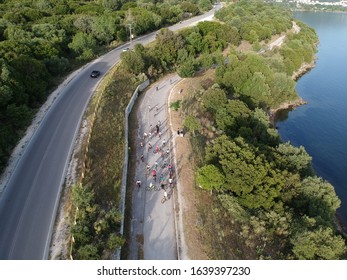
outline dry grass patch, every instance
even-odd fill
[[[173,90],[171,97],[170,104],[178,100],[182,100],[182,107],[178,111],[170,110],[170,118],[174,132],[176,149],[175,153],[177,165],[176,167],[178,179],[180,185],[178,190],[182,199],[182,204],[180,210],[183,214],[183,225],[188,257],[191,259],[208,259],[207,250],[206,246],[200,231],[200,219],[198,211],[201,204],[201,190],[196,188],[195,179],[195,174],[198,158],[195,153],[198,149],[193,149],[189,132],[183,137],[178,137],[176,132],[178,128],[182,128],[184,119],[186,116],[186,109],[190,107],[190,112],[193,113],[195,106],[190,100],[194,97],[195,93],[210,85],[214,79],[214,70],[210,70],[193,78],[187,78],[180,82]]]

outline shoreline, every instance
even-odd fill
[[[271,109],[269,111],[270,119],[269,119],[271,124],[274,128],[276,127],[276,123],[277,117],[279,112],[285,110],[293,110],[298,107],[309,103],[300,97],[299,96],[296,100],[290,101],[280,104],[277,108]]]
[[[279,105],[277,108],[271,109],[269,111],[270,119],[269,117],[270,122],[273,127],[273,128],[277,129],[276,124],[277,117],[279,112],[285,110],[293,110],[300,106],[307,104],[309,103],[303,99],[299,96],[296,100],[285,102]],[[296,81],[305,74],[309,72],[310,70],[316,66],[316,58],[317,60],[316,56],[313,61],[310,63],[303,63],[299,69],[295,72],[293,73],[292,78],[295,82]],[[344,224],[338,213],[335,213],[335,226],[337,231],[346,238],[347,238],[347,225]]]
[[[292,110],[300,106],[307,104],[308,102],[303,99],[299,96],[298,97],[298,98],[292,101],[288,101],[281,104],[277,107],[275,108],[271,108],[269,111],[270,121],[271,125],[275,128],[276,127],[276,123],[277,117],[279,112],[283,110],[288,110],[288,109]],[[296,81],[305,74],[307,73],[316,66],[316,57],[314,57],[313,61],[309,63],[303,63],[299,69],[293,73],[292,78],[295,82]]]
[[[347,238],[347,226],[342,222],[342,218],[340,218],[340,214],[338,213],[336,213],[335,216],[335,222],[336,230],[342,235],[346,238]]]
[[[293,8],[295,9],[290,9],[294,12],[316,12],[329,13],[327,12],[334,13],[347,13],[347,9],[345,10],[330,10],[316,9],[318,10],[312,9],[305,9]]]
[[[304,62],[300,67],[298,70],[293,73],[292,78],[295,82],[296,81],[305,74],[307,73],[316,66],[316,62],[317,58],[315,56],[313,60],[313,61],[309,63]]]

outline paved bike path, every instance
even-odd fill
[[[172,138],[168,112],[168,98],[171,90],[180,79],[178,75],[172,75],[154,84],[145,92],[143,97],[139,101],[139,106],[137,110],[138,127],[136,145],[136,173],[134,180],[141,180],[141,188],[133,186],[135,188],[132,199],[132,210],[131,233],[129,252],[129,259],[166,260],[177,259],[177,248],[173,190],[169,186],[168,182],[169,174],[168,164],[173,164]],[[160,186],[160,176],[163,175],[166,190],[169,199],[163,203],[164,191]],[[152,175],[156,160],[158,164],[156,169],[157,177],[155,182]],[[157,123],[162,137],[160,137],[155,133]],[[162,152],[155,152],[157,146],[162,149]],[[148,188],[151,182],[155,186],[151,189]],[[148,173],[146,169],[147,164],[151,167]],[[149,135],[144,140],[144,133]],[[149,150],[149,142],[153,146]],[[143,162],[141,158],[142,153],[144,157]],[[166,143],[163,147],[164,138]],[[142,141],[143,147],[140,146]],[[152,133],[152,137],[148,134]]]

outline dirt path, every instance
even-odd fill
[[[272,50],[275,48],[279,48],[284,42],[285,38],[286,39],[288,32],[290,32],[296,34],[300,32],[300,28],[296,23],[294,20],[292,23],[293,24],[292,29],[291,29],[286,32],[281,34],[280,37],[277,38],[278,35],[273,36],[273,38],[269,44],[261,49],[258,53],[261,54],[265,52],[265,51]]]

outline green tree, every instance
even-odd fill
[[[334,234],[331,228],[320,227],[320,228],[314,231],[307,231],[297,234],[290,242],[294,245],[292,250],[296,258],[303,260],[334,260],[341,259],[346,253],[346,246],[344,241],[342,237]]]
[[[249,214],[245,208],[240,205],[237,198],[233,196],[226,194],[221,194],[217,196],[222,205],[228,212],[231,216],[239,221],[244,222],[248,221],[250,217],[249,218]]]
[[[24,104],[17,106],[14,104],[9,104],[6,109],[6,113],[5,114],[6,118],[11,125],[11,126],[14,130],[19,131],[23,129],[26,125],[30,124],[31,119],[32,115],[32,111]]]
[[[202,98],[202,103],[205,108],[215,114],[218,110],[222,109],[228,102],[225,91],[224,90],[217,87],[211,87],[203,93]]]
[[[195,61],[193,58],[189,57],[188,56],[187,60],[180,65],[177,71],[181,78],[182,77],[193,77],[195,73]]]
[[[281,141],[276,129],[270,128],[270,124],[269,117],[265,111],[259,108],[255,108],[252,115],[250,119],[249,126],[252,130],[252,138],[257,140],[255,141],[263,144],[273,147],[277,146]]]
[[[99,1],[104,8],[108,10],[118,10],[120,9],[122,5],[125,1],[121,0],[99,0]]]
[[[94,192],[88,188],[81,185],[83,184],[79,183],[77,184],[75,184],[72,188],[72,198],[74,206],[80,209],[85,209],[89,207],[93,204],[94,198]]]
[[[69,48],[76,52],[79,55],[78,58],[83,60],[92,58],[93,54],[93,50],[96,46],[96,41],[92,35],[90,34],[86,34],[81,32],[77,32],[74,36],[71,43],[67,45],[69,46]]]
[[[181,5],[171,5],[168,3],[164,3],[160,5],[157,4],[158,12],[161,16],[163,21],[163,24],[170,23],[170,24],[178,22],[182,17],[183,12],[180,6]]]
[[[45,65],[41,61],[31,57],[24,55],[22,55],[11,61],[11,66],[15,69],[16,73],[16,77],[21,84],[22,84],[29,99],[27,105],[33,108],[45,100],[47,88],[48,88],[50,76]],[[30,77],[30,79],[27,78]]]
[[[247,96],[246,100],[249,99],[251,103],[254,107],[258,107],[265,108],[270,105],[272,104],[272,98],[270,92],[270,88],[266,81],[266,77],[260,72],[255,72],[252,77],[245,82],[241,90],[242,96]]]
[[[336,212],[337,208],[339,208],[341,203],[340,199],[338,198],[332,185],[318,177],[308,177],[303,180],[301,186],[299,190],[299,196],[295,200],[295,204],[298,208],[309,216],[315,218],[320,224],[330,225],[334,223],[334,219]]]
[[[155,45],[150,49],[149,53],[152,57],[160,62],[163,69],[168,70],[172,68],[176,62],[178,58],[178,51],[184,47],[184,41],[181,35],[177,35],[173,32],[167,28],[163,28],[157,33]]]
[[[281,73],[275,72],[273,76],[273,78],[269,85],[270,85],[271,94],[273,99],[273,107],[279,106],[282,103],[288,101],[294,100],[298,98],[298,96],[295,90],[295,82],[288,76],[285,73]]]
[[[74,26],[80,31],[84,33],[90,34],[92,32],[92,28],[94,17],[90,15],[81,15],[77,17],[77,19],[73,22]]]
[[[125,68],[125,69],[131,73],[138,74],[142,73],[144,70],[145,63],[144,60],[139,52],[137,52],[130,50],[131,51],[124,52],[121,54],[122,64]]]
[[[225,177],[224,176],[216,166],[214,165],[209,164],[198,169],[197,174],[197,181],[198,185],[204,189],[209,190],[220,190],[222,187],[225,181]]]
[[[205,54],[200,55],[198,59],[198,62],[202,69],[205,70],[206,70],[212,67],[215,62],[215,58],[212,54],[208,54],[204,53]]]
[[[71,233],[74,238],[75,242],[74,247],[77,248],[82,245],[85,244],[91,243],[93,239],[93,236],[89,226],[85,220],[82,220],[80,219],[75,222],[77,223],[73,225],[71,229]]]
[[[185,38],[185,39],[189,45],[190,45],[194,48],[195,52],[194,54],[196,53],[200,53],[203,49],[202,37],[200,33],[196,32],[192,32],[190,35]]]
[[[98,250],[96,246],[92,244],[88,244],[83,246],[82,246],[78,249],[77,253],[78,259],[83,260],[96,260],[100,259],[100,254],[99,256]]]
[[[188,59],[190,59],[189,53],[188,52],[186,48],[182,48],[184,49],[179,49],[177,53],[177,63],[180,65],[184,64]]]
[[[193,133],[194,136],[195,134],[195,132],[200,130],[201,129],[201,125],[199,121],[196,117],[189,115],[191,116],[186,117],[183,124],[185,128],[186,128]]]
[[[215,119],[218,127],[229,134],[232,134],[232,132],[236,132],[239,128],[249,126],[249,120],[251,116],[251,111],[245,103],[239,100],[228,100],[224,106],[216,107],[216,114]]]
[[[206,154],[206,158],[209,163],[214,163],[220,165],[226,179],[223,189],[231,191],[238,197],[240,204],[248,208],[254,209],[259,208],[269,209],[275,205],[275,201],[279,198],[281,192],[285,185],[285,179],[281,172],[272,168],[270,163],[265,160],[261,155],[257,155],[253,147],[249,145],[240,137],[236,138],[232,141],[225,136],[221,136],[215,140],[214,144],[207,147]]]
[[[125,240],[120,236],[114,233],[110,234],[106,244],[108,250],[114,250],[121,247],[125,242]]]
[[[115,38],[116,34],[116,23],[114,17],[112,16],[102,15],[104,16],[100,16],[93,19],[93,23],[91,27],[91,32],[96,39],[98,39],[99,42],[103,43],[108,44]]]
[[[32,28],[33,35],[38,38],[42,38],[48,41],[54,46],[58,49],[62,48],[61,47],[60,44],[64,44],[67,42],[68,38],[66,33],[64,29],[59,29],[56,25],[49,23],[39,23],[33,25]]]
[[[161,16],[153,12],[143,9],[137,8],[133,8],[129,10],[131,15],[130,17],[126,23],[132,23],[133,25],[133,30],[136,35],[142,34],[147,32],[152,31],[160,27],[162,19]]]
[[[280,143],[276,149],[277,153],[276,162],[279,164],[280,168],[285,169],[289,171],[294,173],[298,172],[302,175],[307,175],[311,174],[311,165],[312,157],[308,154],[303,146],[297,147],[293,146],[288,142],[284,143]]]
[[[197,5],[188,1],[185,1],[181,3],[181,9],[185,12],[191,13],[194,16],[198,14],[199,14],[199,9]]]
[[[64,74],[68,70],[70,66],[69,61],[68,59],[64,57],[52,56],[52,57],[45,59],[45,61],[44,62],[50,74],[56,76]]]
[[[207,11],[211,9],[212,8],[211,1],[209,0],[199,0],[198,3],[199,8],[204,11]]]

